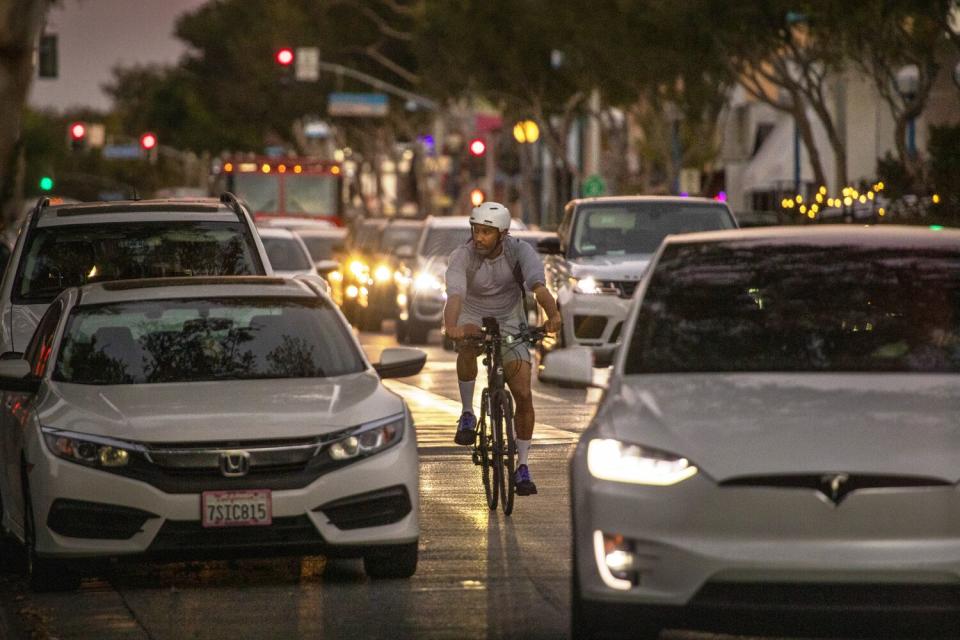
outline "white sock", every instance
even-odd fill
[[[463,411],[473,413],[473,407],[472,402],[476,380],[475,379],[467,381],[458,380],[459,388]]]
[[[527,465],[529,451],[531,444],[531,440],[523,440],[517,439],[516,442],[518,454],[518,465]]]

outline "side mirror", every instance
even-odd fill
[[[21,392],[34,393],[38,390],[40,383],[40,378],[31,377],[32,370],[29,363],[21,358],[11,358],[5,357],[9,354],[3,354],[0,358],[0,390]]]
[[[593,356],[592,350],[587,347],[572,347],[551,351],[545,356],[540,377],[541,381],[580,388],[598,387],[603,388],[602,384],[596,383],[594,379]]]
[[[415,375],[421,371],[427,359],[427,354],[419,349],[401,347],[397,348],[388,348],[383,350],[380,361],[373,366],[381,378],[395,378]]]
[[[540,239],[537,243],[537,249],[538,253],[550,255],[561,254],[562,251],[559,237],[549,237]]]
[[[408,259],[414,257],[415,253],[414,247],[407,245],[400,245],[394,252],[397,258]]]

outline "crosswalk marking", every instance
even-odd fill
[[[403,397],[407,402],[414,417],[417,431],[418,447],[423,448],[450,448],[454,446],[453,439],[456,422],[461,413],[461,403],[413,385],[393,380],[384,380],[383,384]],[[579,434],[565,431],[544,423],[535,422],[534,441],[537,445],[568,444],[578,441]],[[474,406],[474,412],[479,415],[479,406]]]

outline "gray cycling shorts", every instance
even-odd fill
[[[526,342],[520,342],[509,344],[503,342],[501,346],[501,358],[504,364],[514,361],[532,362],[532,357]],[[501,335],[505,336],[519,333],[521,320],[519,315],[514,314],[507,317],[498,317]],[[482,327],[482,319],[465,312],[460,317],[458,324],[462,326],[466,324],[474,324]]]

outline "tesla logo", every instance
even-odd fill
[[[249,453],[246,451],[225,451],[220,453],[220,469],[224,477],[237,477],[246,475],[249,470]]]
[[[838,473],[840,474],[829,474],[821,477],[821,492],[825,494],[833,503],[838,504],[847,493],[843,490],[843,485],[849,481],[849,474]]]

